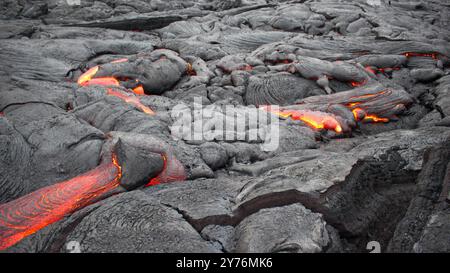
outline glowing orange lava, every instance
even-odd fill
[[[388,118],[379,117],[375,115],[371,114],[373,115],[366,115],[364,118],[365,121],[380,122],[386,123],[390,121],[389,120]]]
[[[269,111],[282,117],[287,118],[289,117],[294,120],[301,120],[310,127],[315,129],[319,129],[333,130],[337,133],[342,133],[342,127],[333,115],[326,113],[317,111],[303,110],[289,110],[273,111],[268,107],[262,107],[264,110]]]
[[[49,186],[40,189],[10,202],[0,205],[0,250],[6,249],[26,237],[74,212],[79,209],[88,205],[95,201],[103,195],[116,188],[119,184],[122,174],[121,166],[118,163],[116,155],[113,154],[111,162],[104,163],[92,170],[68,180]]]
[[[99,70],[99,66],[94,66],[82,74],[79,78],[77,82],[79,85],[84,86],[93,78],[98,71]]]
[[[79,85],[84,86],[98,85],[107,86],[120,86],[120,81],[113,77],[106,77],[94,78],[99,69],[99,66],[94,66],[80,76],[77,82]],[[147,114],[153,115],[156,113],[146,106],[141,103],[138,97],[128,96],[118,91],[115,91],[108,87],[108,95],[116,96],[122,99],[126,102],[133,105]],[[144,89],[142,85],[140,85],[132,89],[133,92],[138,95],[145,95]],[[117,63],[124,62],[128,61],[128,59],[124,58],[110,62],[113,63]]]
[[[361,120],[365,121],[376,122],[381,122],[385,123],[389,122],[389,119],[388,118],[380,117],[374,114],[367,114],[366,111],[361,108],[357,107],[353,109],[352,108],[352,112],[354,117],[356,121],[361,121]],[[353,106],[358,105],[358,103],[354,103]]]
[[[411,52],[407,52],[402,55],[406,56],[407,58],[412,57],[429,57],[433,59],[437,59],[437,57],[438,53],[434,52],[428,53],[423,53]]]
[[[127,95],[126,93],[114,90],[111,88],[106,89],[108,90],[107,94],[113,96],[117,97],[123,100],[127,103],[132,105],[141,110],[145,113],[151,115],[155,115],[155,112],[150,109],[150,108],[146,106],[141,103],[138,97],[131,95]]]
[[[360,82],[352,81],[350,83],[353,87],[357,87],[365,85],[367,82],[367,80],[365,80]]]
[[[120,81],[117,79],[113,77],[106,77],[94,78],[99,69],[98,65],[91,68],[81,75],[78,80],[77,83],[82,86],[99,85],[107,86],[111,85],[116,86],[120,86]],[[140,85],[132,89],[135,94],[140,95],[145,95],[145,93],[142,85]],[[128,60],[127,58],[123,58],[121,59],[115,60],[110,63],[118,63],[127,62]]]
[[[142,85],[140,85],[132,89],[135,94],[140,95],[145,95],[144,89],[143,89]]]
[[[161,155],[164,161],[163,170],[159,175],[151,179],[150,180],[146,187],[151,186],[157,185],[162,183],[166,183],[185,180],[187,177],[183,166],[174,156],[170,155]]]
[[[110,86],[119,86],[120,84],[118,80],[116,78],[112,77],[104,77],[100,78],[94,78],[87,81],[80,85],[85,86],[97,85]]]

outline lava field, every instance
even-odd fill
[[[420,1],[386,0],[186,0],[38,0],[1,0],[0,9],[0,252],[70,252],[75,241],[82,252],[141,252],[264,253],[287,252],[302,253],[369,252],[368,245],[378,243],[382,252],[450,252],[450,2],[443,0]]]

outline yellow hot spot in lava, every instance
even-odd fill
[[[95,78],[83,83],[82,86],[100,85],[105,86],[119,86],[120,84],[118,80],[116,78],[112,77],[103,77],[101,78]]]
[[[350,103],[346,104],[350,107],[353,107],[361,103],[355,102],[354,103]]]
[[[327,113],[317,111],[301,110],[288,110],[274,111],[270,110],[270,107],[262,107],[263,110],[269,111],[281,117],[285,118],[289,117],[294,120],[300,120],[310,127],[315,129],[319,129],[333,130],[337,133],[341,133],[343,131],[341,126],[334,116]]]
[[[377,115],[373,114],[367,114],[365,110],[361,108],[357,107],[353,109],[352,108],[352,112],[354,117],[356,121],[362,121],[360,120],[375,122],[389,122],[389,120],[388,118],[378,117]],[[358,105],[358,103],[351,103],[347,105],[350,107],[350,108],[354,106]]]
[[[78,84],[84,86],[86,82],[90,81],[95,75],[98,71],[99,70],[99,66],[94,66],[88,70],[80,76],[77,82]]]
[[[116,154],[114,152],[112,155],[112,162],[113,164],[116,168],[118,173],[116,177],[116,178],[119,182],[122,177],[122,168],[118,162],[118,159]]]
[[[82,86],[99,85],[120,85],[119,81],[116,78],[112,77],[108,77],[94,78],[99,69],[98,65],[91,68],[81,75],[78,80],[77,83]],[[121,59],[115,60],[110,63],[119,63],[128,61],[127,57]]]
[[[366,114],[364,110],[360,108],[357,107],[352,110],[353,115],[356,121],[360,121],[360,120],[364,119],[364,118]]]
[[[384,118],[376,116],[377,115],[369,114],[371,115],[367,115],[364,117],[364,121],[365,120],[376,122],[385,122],[383,123],[389,122],[389,119],[388,118]]]

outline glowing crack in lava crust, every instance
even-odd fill
[[[163,183],[168,183],[176,181],[182,181],[187,178],[184,167],[180,161],[171,154],[167,153],[168,154],[162,154],[161,156],[163,160],[163,171],[157,176],[149,180],[148,185],[147,183],[145,187],[157,185]]]
[[[98,71],[99,71],[100,67],[98,65],[89,69],[81,75],[78,79],[77,83],[82,86],[99,85],[111,85],[120,86],[120,82],[117,78],[110,76],[112,77],[104,77],[94,78]],[[142,85],[138,85],[138,86],[132,89],[134,93],[140,95],[144,94]],[[117,63],[126,62],[129,60],[125,58],[122,59],[120,59],[110,62],[113,63]]]
[[[386,94],[386,91],[382,91],[374,94],[369,94],[353,97],[351,98],[353,102],[351,102],[346,105],[352,112],[355,119],[355,121],[362,121],[375,122],[375,123],[379,122],[386,123],[390,121],[389,118],[383,117],[381,117],[377,115],[372,113],[368,113],[368,112],[359,106],[363,103],[360,101],[364,100],[366,102],[370,102],[371,100],[375,100],[378,96],[382,96]]]
[[[116,155],[113,154],[111,162],[102,163],[94,169],[71,179],[49,186],[40,189],[10,202],[0,205],[0,250],[8,248],[24,238],[72,213],[81,208],[94,202],[104,194],[109,192],[119,186],[122,173],[121,167],[118,163]]]
[[[156,113],[148,107],[144,105],[140,102],[139,98],[135,96],[126,94],[123,92],[114,90],[111,88],[106,89],[108,90],[107,94],[113,96],[117,97],[123,100],[127,103],[133,105],[144,112],[145,113],[150,115],[154,115]]]
[[[81,86],[101,85],[104,86],[121,86],[119,79],[112,77],[106,77],[94,78],[99,69],[98,65],[89,69],[78,78],[77,83]],[[126,102],[140,109],[145,113],[152,115],[156,114],[150,108],[144,105],[140,102],[139,98],[131,95],[126,95],[122,92],[113,90],[112,88],[108,88],[108,95],[114,96],[120,98]],[[131,90],[137,95],[145,95],[142,85],[139,85]],[[124,58],[110,62],[113,63],[117,63],[124,62],[128,61],[128,59]]]
[[[324,129],[329,130],[333,130],[337,133],[342,133],[342,127],[338,121],[336,120],[335,116],[331,114],[318,111],[302,110],[286,110],[274,111],[269,108],[271,107],[266,107],[262,106],[263,109],[284,118],[288,118],[289,117],[294,120],[301,120],[310,127],[319,130]]]

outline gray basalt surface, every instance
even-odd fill
[[[93,169],[100,164],[106,150],[113,144],[123,171],[119,189],[39,230],[2,252],[67,252],[72,241],[80,242],[82,252],[364,252],[369,241],[379,241],[383,252],[450,252],[450,7],[445,0],[419,1],[338,1],[213,0],[61,1],[2,0],[0,6],[0,206],[50,185],[55,185]],[[321,112],[335,118],[342,126],[342,132],[311,128],[306,121],[264,113],[270,121],[257,117],[256,107],[271,104],[280,105],[284,110]],[[109,86],[80,86],[76,80],[94,65],[99,67],[98,77],[115,77],[120,80],[119,92],[126,97],[139,100],[141,106],[113,95]],[[177,159],[186,172],[181,181],[145,187],[148,181],[166,168],[168,157]],[[198,140],[188,133],[176,130],[175,124],[195,127],[198,117],[181,118],[174,110],[194,111],[203,107],[203,125],[194,131],[208,137]],[[271,133],[274,118],[279,124],[279,141],[276,149],[268,149],[265,137]],[[217,122],[233,115],[239,123],[249,117],[253,122],[218,129]],[[356,106],[390,121],[373,122],[357,116]],[[139,84],[146,90],[144,95],[136,95],[130,90]],[[155,114],[147,114],[142,106],[150,108]],[[232,113],[227,111],[227,106],[234,106]]]

